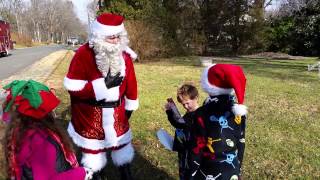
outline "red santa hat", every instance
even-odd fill
[[[247,106],[243,105],[244,99],[246,82],[246,78],[241,67],[236,65],[228,64],[213,64],[205,69],[202,74],[201,83],[202,87],[210,96],[214,96],[226,94],[230,94],[235,92],[239,104],[234,104],[232,110],[235,115],[239,115],[241,116],[247,114]]]
[[[91,33],[96,35],[105,36],[110,36],[118,34],[125,30],[124,23],[123,24],[124,18],[123,16],[110,13],[104,13],[100,15],[96,18],[96,19],[91,25]],[[138,55],[129,47],[126,47],[125,51],[128,53],[133,60],[137,59]]]
[[[91,33],[96,34],[103,36],[110,36],[118,34],[123,31],[125,30],[123,22],[124,21],[124,17],[123,16],[110,13],[104,13],[100,15],[99,15],[93,23],[92,21],[91,28]]]

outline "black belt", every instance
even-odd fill
[[[117,101],[113,101],[107,102],[106,103],[104,99],[99,101],[97,101],[93,99],[89,100],[82,100],[81,102],[94,106],[97,106],[103,108],[112,108],[117,107],[121,104],[121,100],[120,99]]]

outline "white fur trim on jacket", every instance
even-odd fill
[[[91,139],[89,139],[82,136],[76,132],[72,124],[70,122],[67,130],[69,134],[73,141],[77,146],[92,150],[100,150],[105,148],[116,147],[129,142],[132,140],[132,133],[130,129],[124,134],[118,137],[116,137],[116,139],[109,143],[107,139],[103,140]]]
[[[106,96],[106,101],[117,101],[119,98],[119,90],[120,86],[115,86],[117,87],[113,87],[109,89],[107,89]]]
[[[201,85],[204,91],[208,93],[210,96],[214,96],[226,94],[230,94],[233,93],[233,88],[221,88],[211,84],[210,83],[208,80],[208,72],[209,68],[215,65],[216,64],[214,64],[210,66],[206,68],[205,68],[202,74],[201,81]]]
[[[117,101],[119,98],[119,86],[108,89],[105,84],[104,78],[99,78],[93,81],[92,82],[93,87],[95,95],[97,101],[101,101],[99,100],[105,99],[105,101]]]
[[[242,116],[247,114],[247,107],[245,105],[241,104],[234,104],[232,108],[232,112],[236,115],[238,115]]]
[[[117,134],[114,128],[114,121],[115,123],[114,114],[114,109],[112,108],[103,108],[102,116],[103,120],[103,127],[105,136],[105,140],[109,143],[112,144],[116,144],[117,142]]]
[[[125,52],[127,52],[133,60],[137,59],[138,55],[129,47],[127,46],[125,50]]]
[[[110,36],[118,34],[123,31],[125,30],[123,22],[122,24],[117,26],[113,26],[105,25],[100,23],[96,20],[90,24],[91,28],[90,26],[91,33],[93,33],[99,35],[106,36]]]
[[[9,92],[5,90],[0,88],[0,107],[4,101],[5,101],[7,97],[10,93]],[[0,108],[2,108],[1,106]]]
[[[79,91],[83,89],[88,81],[84,80],[68,79],[70,78],[66,77],[64,79],[64,84],[65,88],[69,91]]]
[[[133,159],[134,155],[134,151],[133,147],[131,143],[130,143],[118,150],[115,150],[111,152],[111,156],[114,164],[119,167],[120,166],[129,163],[131,163]]]
[[[101,153],[94,154],[88,153],[82,153],[82,157],[81,162],[83,166],[88,168],[92,169],[92,171],[96,172],[100,170],[106,165],[107,161],[107,157],[105,152],[101,152]]]
[[[131,111],[137,110],[139,106],[139,101],[138,99],[134,100],[127,99],[125,96],[125,109]]]

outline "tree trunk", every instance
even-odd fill
[[[19,18],[17,12],[15,15],[15,18],[17,26],[17,31],[20,36],[22,33],[20,26],[20,23]]]
[[[234,28],[233,26],[234,31],[233,35],[232,44],[233,53],[237,54],[239,50],[239,46],[240,42],[239,33],[240,30],[239,29],[240,23],[239,25],[241,12],[241,4],[240,0],[236,0],[235,15],[234,14],[235,19],[234,24]]]

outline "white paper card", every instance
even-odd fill
[[[174,138],[169,134],[168,133],[167,131],[162,128],[161,129],[157,131],[157,136],[162,145],[167,149],[172,151]]]

